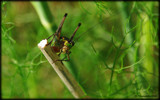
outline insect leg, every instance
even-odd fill
[[[60,56],[62,52],[62,51],[60,48],[60,53],[57,55]]]
[[[70,39],[69,42],[73,41],[72,40],[75,35],[75,34],[81,25],[81,23],[79,23],[73,34]]]
[[[67,57],[66,56],[62,59],[60,60],[54,60],[57,61],[65,61],[63,60]]]
[[[69,56],[71,52],[67,54],[67,58],[69,59],[65,60],[63,61],[70,61],[70,56]]]
[[[70,52],[68,53],[67,54],[67,58],[69,59],[65,60],[64,60],[66,57],[65,55],[65,58],[64,58],[60,61],[70,61],[70,57],[69,56],[71,52]]]
[[[55,34],[53,34],[47,38],[47,40],[53,35],[53,36],[52,40],[46,45],[50,45],[52,42],[55,36]]]
[[[65,13],[65,14],[57,30],[56,29],[56,34],[58,37],[59,39],[60,37],[62,27],[67,15],[67,13]]]
[[[70,55],[71,52],[67,53],[67,56],[64,57],[63,59],[59,60],[54,60],[57,61],[69,61],[70,59],[69,55]],[[69,58],[65,60],[66,57]]]
[[[57,33],[55,33],[51,35],[46,39],[48,40],[51,36],[55,37],[53,36]]]
[[[51,42],[52,42],[54,37],[57,36],[59,40],[60,36],[61,30],[64,22],[67,15],[67,14],[66,12],[57,30],[56,29],[56,33],[53,34],[47,38],[47,40],[52,36],[53,36],[52,40],[47,44],[51,44]]]

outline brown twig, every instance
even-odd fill
[[[64,83],[75,98],[82,98],[86,96],[85,92],[84,92],[80,86],[74,78],[63,64],[59,61],[53,62],[58,59],[59,59],[58,55],[51,49],[51,45],[47,45],[48,41],[46,40],[42,40],[38,45],[38,46],[44,55],[52,66],[61,79]]]

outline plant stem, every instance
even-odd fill
[[[42,24],[48,32],[49,33],[54,33],[57,28],[57,26],[55,24],[54,18],[51,13],[47,4],[47,2],[41,2],[33,1],[35,2],[31,2],[31,3],[35,9],[38,14],[39,17]]]
[[[54,61],[57,59],[59,59],[58,55],[54,52],[53,51],[51,48],[51,45],[47,45],[47,43],[44,47],[38,46],[44,55],[52,66],[61,79],[64,83],[75,98],[81,98],[85,96],[86,95],[82,88],[80,86],[74,78],[69,72],[65,66],[59,61]]]
[[[53,52],[50,45],[48,45],[43,48],[39,47],[40,49],[47,59],[57,73],[61,79],[73,95],[76,98],[80,98],[85,96],[85,93],[80,86],[76,81],[72,75],[73,74],[70,74],[66,67],[60,62],[59,61],[53,62],[54,60],[59,59],[59,58],[55,52]],[[47,4],[47,2],[38,2],[34,1],[36,2],[31,2],[31,3],[35,9],[36,11],[37,12],[42,24],[48,32],[49,33],[55,33],[55,31],[57,28],[57,26],[55,24],[54,18],[51,13]]]
[[[133,69],[135,73],[135,75],[137,86],[138,91],[137,89],[137,91],[141,96],[148,95],[146,91],[147,91],[147,87],[146,86],[147,82],[144,80],[146,80],[144,76],[142,74],[142,67],[144,67],[138,64],[136,65],[134,66],[136,67],[132,67],[135,69]],[[130,13],[129,13],[125,10],[132,4],[128,5],[122,4],[125,2],[118,2],[119,9],[122,13],[121,12],[122,21],[122,25],[123,25],[125,26],[122,26],[123,30],[124,37],[126,33],[127,32],[131,30],[129,20],[130,17],[132,12]],[[135,54],[138,54],[136,53],[137,51],[135,50],[136,48],[132,46],[131,48],[130,46],[130,51],[127,55],[130,63],[132,64],[138,61],[139,55],[137,55]],[[134,39],[134,35],[133,37],[134,34],[135,33],[131,32],[126,39],[125,43],[128,45],[132,43],[133,43]],[[134,60],[134,54],[135,55],[136,55],[136,60],[135,58]],[[127,19],[128,21],[126,24]]]

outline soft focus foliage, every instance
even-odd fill
[[[71,49],[70,62],[63,62],[82,87],[89,97],[94,98],[158,98],[158,82],[159,78],[158,69],[159,64],[158,61],[159,57],[158,34],[158,20],[159,15],[158,10],[159,7],[158,2],[106,2],[102,1],[98,2],[82,2],[78,1],[74,2],[47,2],[52,13],[55,25],[59,25],[65,13],[69,13],[62,28],[62,35],[70,37],[80,21],[82,24],[73,40],[77,40],[75,46]],[[2,12],[1,14],[2,18],[1,25],[2,59],[2,98],[73,98],[72,94],[70,93],[51,66],[38,48],[37,45],[41,40],[47,37],[53,33],[48,33],[41,23],[38,15],[30,2],[2,2]]]

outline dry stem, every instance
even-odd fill
[[[54,52],[52,50],[50,45],[45,45],[48,43],[47,40],[43,40],[38,44],[38,46],[44,55],[52,66],[61,79],[64,83],[75,98],[81,98],[85,96],[85,94],[81,87],[80,86],[74,78],[69,72],[65,66],[59,61],[54,62],[54,60],[55,60],[59,59],[58,55]],[[43,42],[45,41],[45,43]]]

